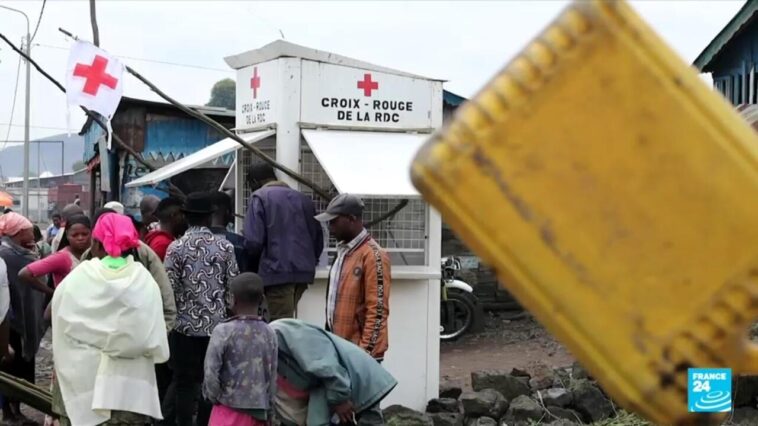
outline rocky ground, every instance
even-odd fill
[[[575,361],[569,352],[529,315],[516,316],[512,314],[489,312],[486,317],[483,330],[454,342],[444,342],[441,346],[441,388],[440,399],[430,401],[425,414],[412,412],[397,406],[387,408],[388,425],[482,426],[495,425],[512,425],[523,426],[540,424],[562,426],[585,424],[629,426],[642,426],[648,423],[616,407]]]
[[[650,424],[614,405],[561,344],[528,315],[516,316],[504,313],[487,313],[483,330],[463,337],[456,342],[443,342],[441,346],[441,398],[429,402],[426,413],[418,413],[398,406],[388,407],[386,411],[388,426],[532,426],[536,425],[569,426],[588,424],[599,426],[641,426]],[[735,385],[737,410],[732,414],[730,425],[758,425],[758,411],[755,407],[758,393],[758,377],[740,378]],[[51,346],[48,335],[43,341],[37,360],[37,384],[48,389],[52,367]],[[34,410],[24,409],[26,415],[41,425],[44,417]]]
[[[387,407],[387,425],[482,426],[532,426],[536,425],[569,426],[584,424],[600,426],[643,426],[649,423],[615,405],[561,344],[556,341],[547,331],[528,315],[517,318],[507,314],[488,313],[483,331],[441,345],[441,381],[440,398],[429,402],[426,413],[416,413],[399,406]],[[736,410],[728,418],[727,425],[758,425],[758,410],[756,404],[758,393],[758,377],[739,377],[734,384]]]
[[[484,329],[478,333],[465,335],[458,341],[441,343],[441,384],[451,386],[458,386],[465,390],[471,390],[471,372],[490,369],[509,370],[516,367],[527,370],[543,364],[553,368],[570,366],[574,360],[564,347],[530,316],[524,314],[519,316],[507,313],[488,312],[485,318]]]

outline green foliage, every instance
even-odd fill
[[[82,169],[86,167],[86,165],[82,160],[78,160],[72,164],[72,169],[73,171],[77,171]]]
[[[604,420],[604,421],[594,423],[593,426],[651,426],[653,424],[639,417],[634,414],[619,410],[618,412],[618,416]]]
[[[641,418],[636,415],[622,410],[617,410],[617,416],[612,418],[590,424],[592,426],[654,426],[653,424]],[[546,417],[539,422],[533,421],[529,421],[529,426],[541,426],[549,424],[556,419]]]
[[[205,106],[221,107],[233,110],[235,109],[236,89],[236,84],[234,80],[228,78],[219,81],[215,83],[211,91],[211,96],[210,100]]]

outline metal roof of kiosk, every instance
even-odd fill
[[[305,59],[314,61],[380,72],[413,78],[436,81],[446,81],[441,79],[426,77],[389,68],[362,61],[333,53],[299,45],[281,40],[277,40],[266,45],[260,48],[224,58],[227,64],[234,69],[240,69],[252,65],[284,57],[292,57]]]
[[[233,152],[243,147],[239,143],[229,137],[206,147],[145,175],[126,184],[128,188],[149,185],[155,185],[162,181],[170,178],[190,169],[194,168],[206,163],[226,154]],[[263,131],[253,132],[240,135],[242,139],[249,143],[254,143],[274,134],[275,130],[265,130]]]
[[[388,197],[417,198],[421,196],[411,182],[410,176],[411,162],[417,151],[430,135],[420,134],[333,130],[302,130],[303,135],[310,148],[339,193],[349,193],[362,196],[379,198]]]

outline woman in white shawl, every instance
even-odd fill
[[[53,354],[58,386],[53,397],[64,403],[57,410],[61,425],[90,426],[105,424],[146,424],[151,418],[162,419],[155,378],[154,364],[165,362],[169,354],[160,290],[150,274],[130,253],[139,243],[137,231],[128,217],[112,213],[101,216],[94,228],[92,252],[97,258],[83,262],[66,277],[55,291],[52,304]]]

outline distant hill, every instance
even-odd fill
[[[30,173],[36,176],[37,172],[38,145],[40,149],[40,167],[43,172],[48,171],[56,175],[60,174],[61,166],[61,143],[45,143],[39,144],[32,142],[30,146]],[[64,144],[64,156],[63,160],[64,174],[73,171],[72,166],[78,161],[82,161],[84,150],[84,138],[73,132],[69,139],[66,133],[39,139],[40,140],[62,140]],[[14,145],[0,151],[0,174],[5,177],[19,177],[23,175],[23,145]]]

